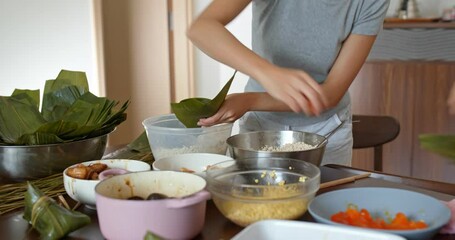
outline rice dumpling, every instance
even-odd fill
[[[27,182],[27,191],[25,194],[25,208],[23,218],[29,222],[40,234],[40,238],[44,240],[50,240],[59,239],[76,230],[90,223],[90,217],[82,213],[64,208],[63,206],[58,205],[55,200],[45,195],[31,183]]]

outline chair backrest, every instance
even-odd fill
[[[395,139],[399,135],[400,129],[400,125],[398,121],[394,118],[390,116],[384,116],[362,115],[353,115],[353,142],[354,140],[353,148],[365,148],[378,146],[389,142]]]
[[[375,152],[374,155],[374,170],[378,171],[382,171],[382,145],[391,141],[395,139],[399,135],[400,129],[400,125],[398,121],[394,118],[390,116],[368,115],[356,115],[354,114],[352,119],[353,123],[353,149],[366,148],[373,147]]]

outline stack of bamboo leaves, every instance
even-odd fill
[[[96,96],[89,92],[88,83],[86,76],[84,72],[62,70],[55,80],[47,80],[44,89],[41,110],[39,110],[40,100],[40,94],[39,90],[26,90],[16,89],[11,96],[0,96],[0,117],[2,124],[0,124],[0,145],[37,145],[68,142],[102,135],[110,132],[118,125],[126,119],[126,110],[128,105],[128,101],[123,104],[119,109],[115,108],[119,102]]]

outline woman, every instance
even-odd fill
[[[223,122],[232,122],[240,118],[240,131],[271,130],[297,130],[325,135],[344,121],[344,126],[331,136],[322,164],[333,163],[350,165],[352,156],[352,128],[349,96],[347,90],[366,59],[380,29],[390,0],[214,0],[190,26],[187,35],[195,45],[211,57],[244,73],[250,77],[243,93],[228,95],[225,102],[216,114],[208,118],[200,120],[198,125],[207,126]],[[251,1],[253,3],[252,36],[252,50],[248,49],[225,28]]]

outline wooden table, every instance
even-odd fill
[[[455,198],[455,184],[442,183],[384,174],[373,171],[369,178],[360,179],[355,182],[345,184],[320,190],[318,194],[338,189],[358,187],[387,187],[407,189],[423,193],[444,201],[448,201]],[[203,230],[195,239],[212,240],[229,239],[242,230],[243,228],[234,224],[227,219],[217,210],[212,201],[208,201],[206,217],[206,224]],[[39,239],[38,233],[30,227],[26,221],[22,219],[22,211],[17,211],[0,217],[0,239]],[[104,239],[99,229],[96,211],[83,207],[78,209],[92,217],[91,224],[71,233],[67,239]],[[368,172],[362,170],[336,165],[328,165],[321,167],[322,177],[321,182],[324,182]],[[439,234],[432,239],[435,240],[455,240],[455,235],[445,235]],[[314,221],[307,212],[300,220],[305,221]]]

